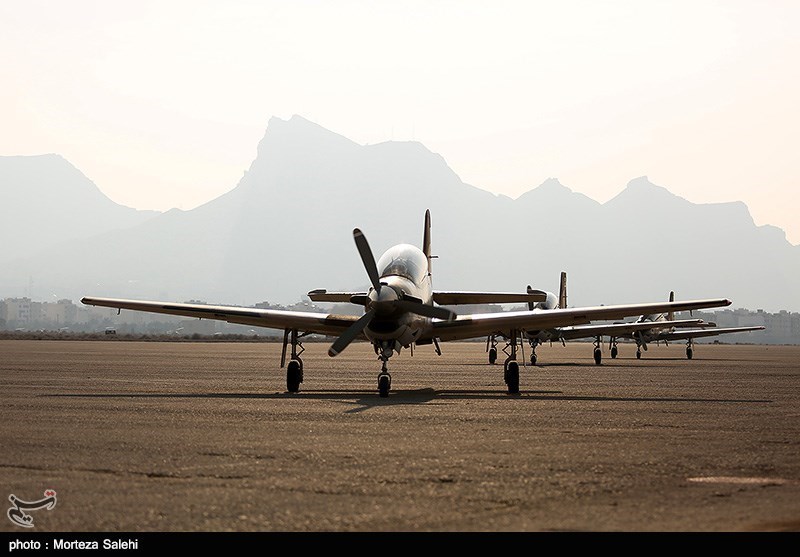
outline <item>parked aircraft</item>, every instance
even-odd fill
[[[586,323],[602,319],[616,319],[648,313],[697,309],[730,305],[730,299],[714,299],[531,311],[506,312],[457,316],[453,311],[434,304],[481,303],[499,303],[503,301],[524,301],[535,303],[547,295],[536,291],[524,294],[479,292],[437,292],[432,289],[430,212],[426,210],[422,249],[408,244],[399,244],[388,249],[376,263],[365,235],[357,228],[353,230],[353,238],[371,284],[368,292],[328,292],[324,290],[312,290],[308,296],[315,301],[347,301],[364,307],[365,313],[359,317],[310,312],[298,312],[226,306],[88,297],[82,299],[83,304],[227,321],[231,323],[282,329],[284,333],[281,367],[285,365],[287,347],[291,345],[291,356],[286,373],[287,391],[296,393],[304,379],[301,339],[310,333],[338,336],[327,352],[332,358],[340,353],[355,339],[363,338],[370,342],[382,363],[378,379],[379,396],[387,397],[392,386],[386,363],[394,353],[415,345],[432,344],[440,355],[439,342],[480,337],[499,331],[513,341],[504,365],[504,378],[510,395],[519,393],[519,366],[516,360],[516,341],[524,331]]]
[[[528,329],[524,331],[524,335],[527,339],[531,349],[530,361],[533,366],[537,361],[536,348],[545,342],[559,341],[563,344],[569,340],[588,338],[595,338],[593,356],[596,364],[600,364],[602,360],[602,337],[606,335],[612,335],[616,338],[627,334],[631,335],[654,328],[653,322],[648,321],[644,322],[640,321],[635,322],[589,325],[571,325],[535,330]],[[567,308],[567,274],[562,271],[558,296],[551,292],[544,292],[546,298],[539,302],[529,302],[529,310],[536,312],[543,311],[559,311]],[[669,327],[674,328],[694,326],[700,326],[704,324],[703,320],[697,319],[674,320],[670,314],[670,318],[659,323],[659,327],[665,328]],[[497,355],[497,336],[507,338],[501,333],[494,333],[487,338],[487,349],[490,364],[496,363]],[[617,354],[616,341],[610,351],[614,359]],[[527,288],[528,292],[534,292],[530,284]]]
[[[646,352],[649,343],[664,341],[666,345],[669,341],[687,340],[686,353],[687,360],[693,358],[694,339],[731,333],[764,330],[765,326],[750,326],[719,328],[713,323],[703,322],[698,323],[695,328],[679,330],[671,322],[673,314],[669,312],[650,315],[642,315],[635,323],[643,325],[649,324],[652,326],[632,331],[611,332],[607,333],[610,337],[610,345],[612,359],[617,356],[617,342],[619,338],[627,338],[635,341],[637,346],[636,357],[641,358],[643,348]],[[674,302],[674,290],[669,294],[669,300]]]
[[[565,341],[583,338],[594,338],[593,358],[598,366],[602,361],[602,336],[610,336],[609,348],[612,359],[618,356],[618,340],[624,338],[634,340],[637,345],[636,357],[641,359],[641,349],[647,350],[648,343],[664,341],[687,340],[686,354],[688,359],[693,358],[693,339],[729,333],[762,330],[763,326],[716,328],[715,324],[699,319],[674,319],[674,311],[642,315],[634,322],[621,322],[609,324],[583,325],[559,327],[543,330],[526,330],[525,334],[531,347],[530,363],[535,365],[537,361],[536,347],[545,342],[560,341],[563,345]],[[545,301],[528,303],[531,311],[563,309],[567,307],[567,280],[566,273],[562,271],[558,298],[551,292],[545,292]],[[490,364],[495,363],[497,356],[497,335],[490,335],[487,340],[487,350]],[[669,302],[674,302],[674,292],[670,292]],[[528,291],[533,291],[529,284]]]

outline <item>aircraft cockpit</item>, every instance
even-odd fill
[[[408,244],[401,244],[391,248],[382,255],[376,264],[381,277],[393,275],[407,278],[416,284],[420,284],[426,275],[428,270],[428,262],[423,252],[416,247]]]

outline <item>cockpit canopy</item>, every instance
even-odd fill
[[[408,278],[416,284],[420,284],[428,272],[428,262],[424,253],[418,248],[412,245],[406,244],[401,244],[393,247],[386,251],[380,258],[377,263],[378,272],[381,277],[392,275]]]

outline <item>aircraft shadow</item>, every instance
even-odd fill
[[[78,398],[181,399],[247,399],[280,400],[298,399],[327,400],[352,406],[346,413],[357,413],[374,408],[400,405],[439,404],[460,400],[492,400],[509,399],[517,401],[573,401],[602,402],[662,402],[760,404],[774,402],[766,399],[685,398],[679,397],[626,397],[579,395],[567,395],[560,391],[524,391],[517,395],[510,395],[502,390],[437,390],[430,387],[412,390],[393,390],[387,398],[380,398],[375,390],[334,389],[330,390],[305,390],[298,393],[279,392],[269,393],[124,393],[50,394],[41,396],[72,398]]]

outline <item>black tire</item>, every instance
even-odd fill
[[[602,360],[602,353],[601,349],[595,347],[593,355],[596,365],[600,365]]]
[[[506,373],[506,381],[508,389],[508,394],[519,394],[519,364],[515,361],[511,361],[508,365]]]
[[[388,375],[380,375],[378,378],[378,387],[379,395],[382,399],[388,397],[390,388],[390,379]]]
[[[300,363],[295,360],[291,360],[288,365],[286,375],[287,387],[287,391],[291,393],[295,393],[299,391],[300,384],[302,381],[302,372]]]
[[[615,346],[611,348],[610,354],[612,359],[614,359],[617,357],[618,353],[618,348]]]
[[[686,351],[686,353],[687,359],[691,360],[693,356],[693,351],[691,348],[687,348]]]
[[[637,350],[636,354],[636,358],[639,359],[641,359],[641,354],[642,356],[641,350]]]
[[[535,353],[532,353],[530,359],[530,361],[532,365],[536,365],[537,359],[537,357]]]
[[[493,347],[494,348],[490,348],[488,356],[489,363],[490,365],[494,365],[497,359],[497,349]]]

